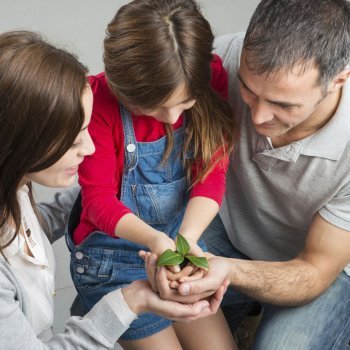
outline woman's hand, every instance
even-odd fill
[[[188,322],[200,318],[209,316],[216,313],[222,300],[223,296],[227,289],[228,282],[225,282],[211,298],[207,300],[202,300],[189,304],[184,304],[173,301],[162,300],[159,295],[152,290],[150,284],[146,281],[135,281],[127,287],[122,289],[122,293],[126,302],[132,311],[137,314],[145,312],[151,312],[166,318],[176,321],[181,321]]]

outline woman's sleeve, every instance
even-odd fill
[[[19,290],[15,287],[12,276],[9,271],[0,266],[0,333],[2,336],[0,339],[0,349],[15,350],[50,350],[69,350],[73,349],[90,350],[111,349],[120,336],[124,333],[127,328],[119,319],[105,297],[100,300],[87,315],[82,318],[78,317],[71,317],[66,324],[64,333],[54,335],[50,340],[44,342],[37,337],[21,308],[22,298],[18,296]]]
[[[56,193],[51,201],[43,202],[37,204],[40,213],[44,220],[43,227],[45,231],[45,223],[48,230],[47,235],[51,243],[52,243],[63,236],[68,220],[69,214],[78,195],[80,191],[80,186],[75,186],[73,187]]]

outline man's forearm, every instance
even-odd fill
[[[245,260],[230,259],[232,263],[230,275],[231,286],[235,289],[248,295],[257,300],[268,303],[284,306],[296,306],[308,303],[322,293],[330,285],[321,275],[318,269],[313,265],[304,260],[296,259],[286,262],[245,261]]]

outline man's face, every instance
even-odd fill
[[[263,75],[256,75],[249,71],[245,62],[245,53],[242,54],[240,67],[238,73],[238,77],[240,81],[240,90],[242,98],[249,107],[251,112],[252,120],[257,133],[271,138],[280,136],[299,126],[301,127],[318,116],[315,112],[322,103],[324,97],[321,87],[317,84],[318,78],[318,70],[315,68],[310,68],[300,74],[300,67],[296,67],[294,71],[285,73],[273,74],[269,76]]]

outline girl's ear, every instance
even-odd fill
[[[350,66],[347,66],[344,70],[337,75],[332,81],[329,88],[329,91],[333,92],[343,87],[347,80],[350,76]]]

